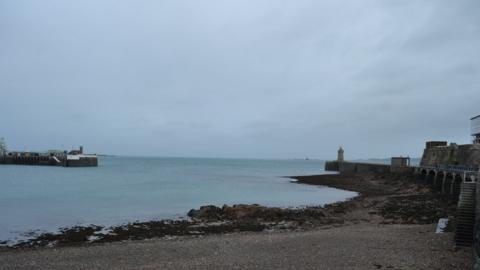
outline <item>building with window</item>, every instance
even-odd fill
[[[475,144],[480,144],[480,115],[474,116],[476,117],[471,118],[471,135],[474,137],[473,142]]]

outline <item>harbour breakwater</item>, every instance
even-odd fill
[[[66,155],[61,157],[53,156],[0,156],[0,164],[7,165],[27,165],[50,166],[73,167],[98,167],[98,160],[96,155]]]
[[[327,161],[325,164],[325,171],[337,171],[344,175],[353,175],[359,173],[387,173],[391,171],[391,166],[386,164],[382,164],[362,163],[358,162],[338,161]]]
[[[98,163],[97,154],[85,154],[84,151],[83,146],[80,146],[79,149],[74,149],[70,151],[62,150],[49,150],[45,152],[16,151],[7,152],[5,146],[3,146],[0,152],[0,164],[13,165],[30,165],[51,166],[74,167],[97,167]]]

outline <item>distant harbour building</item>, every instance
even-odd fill
[[[69,153],[68,151],[68,155],[82,155],[83,153],[83,146],[80,146],[78,150],[77,149],[71,150]]]
[[[392,157],[391,160],[391,172],[400,172],[409,171],[410,169],[410,157],[405,157],[399,156],[401,157]]]
[[[49,156],[55,156],[59,158],[61,157],[65,157],[67,155],[67,151],[63,150],[49,150],[43,153],[42,154],[42,155]]]
[[[392,157],[391,160],[391,165],[397,167],[409,167],[410,165],[410,157],[405,157],[399,156],[401,157]]]
[[[474,116],[476,117],[471,118],[471,134],[473,137],[474,138],[473,141],[474,144],[480,144],[480,115]]]
[[[8,152],[8,151],[4,138],[0,138],[0,156],[5,156]]]
[[[80,146],[78,150],[77,149],[69,151],[66,157],[66,161],[67,167],[87,167],[98,166],[98,160],[96,155],[88,154],[84,154],[83,150],[83,146]]]
[[[19,151],[12,151],[4,153],[0,157],[0,164],[30,165],[45,165],[52,166],[75,167],[98,167],[98,159],[96,154],[84,154],[83,145],[78,148],[70,151],[60,150],[50,150],[43,152]]]

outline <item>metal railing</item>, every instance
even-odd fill
[[[478,165],[431,165],[425,166],[427,165],[420,165],[419,168],[429,169],[440,170],[450,171],[459,172],[479,172],[480,170],[480,166]]]

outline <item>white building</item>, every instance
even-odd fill
[[[474,116],[476,117],[471,118],[471,134],[474,138],[474,143],[476,144],[480,144],[480,115]]]

